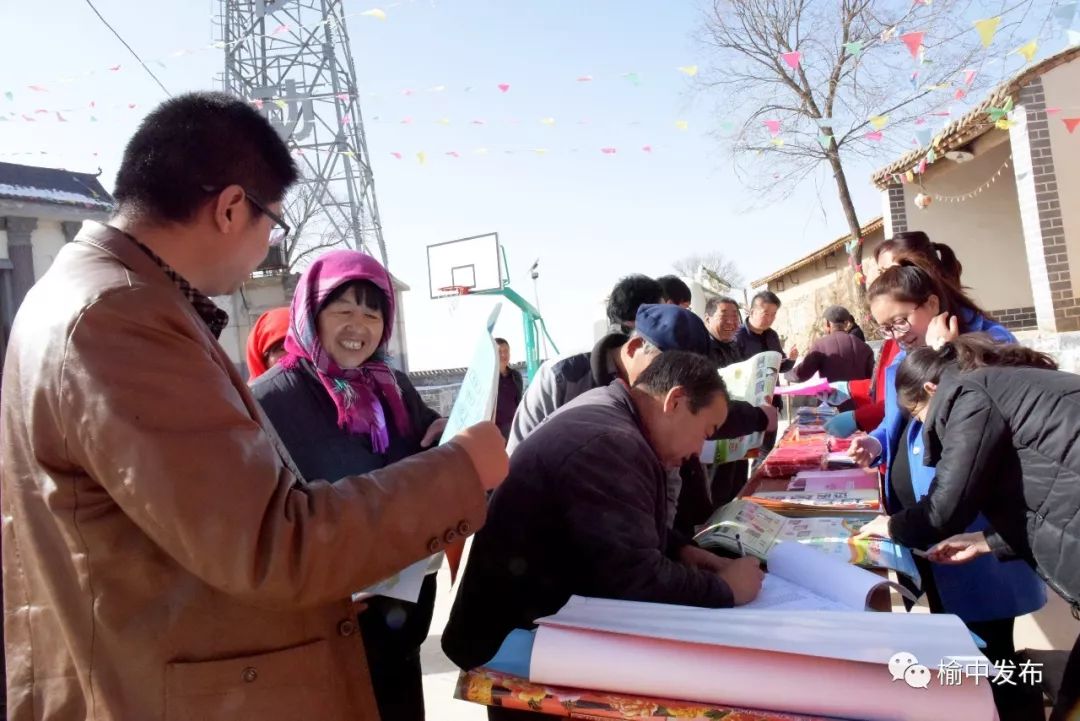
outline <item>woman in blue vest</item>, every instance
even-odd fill
[[[886,468],[885,489],[887,512],[891,514],[915,505],[927,493],[936,472],[923,464],[924,448],[921,422],[903,411],[896,398],[895,374],[908,349],[927,345],[928,333],[949,341],[959,333],[984,332],[1001,342],[1016,342],[1009,331],[988,317],[957,285],[929,264],[916,265],[914,260],[907,259],[883,272],[868,290],[871,313],[884,337],[896,339],[902,350],[886,371],[885,418],[873,433],[855,438],[850,453],[862,466],[883,464]],[[1046,602],[1045,585],[1026,564],[1007,564],[988,556],[964,566],[918,563],[931,612],[957,614],[971,631],[986,642],[986,655],[993,661],[1005,660],[1018,664],[1012,638],[1015,618],[1040,609]],[[1041,691],[1031,686],[994,685],[994,696],[1002,721],[1043,719]],[[967,531],[977,533],[989,525],[981,515]]]

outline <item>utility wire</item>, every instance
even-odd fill
[[[154,80],[167,96],[172,97],[170,93],[160,80],[150,69],[139,56],[123,38],[102,15],[94,5],[92,0],[86,0],[87,3],[101,21],[116,37]]]

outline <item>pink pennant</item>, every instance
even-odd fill
[[[883,140],[883,133],[880,131],[871,131],[873,132],[866,133],[864,137],[868,140],[877,142]]]
[[[47,88],[40,85],[30,85],[27,87],[31,90],[38,92],[48,92]]]
[[[256,99],[252,101],[256,109],[261,110],[262,110],[264,105],[264,101],[261,99]]]
[[[343,116],[343,121],[342,121],[345,126],[351,125],[352,121],[352,119],[350,115],[347,114]]]
[[[58,122],[68,122],[61,114],[58,110],[56,114]]]
[[[501,93],[507,93],[510,89],[510,84],[506,83],[501,83],[497,86]]]
[[[481,119],[475,119],[471,121],[471,125],[476,125],[481,126],[486,124],[486,121],[485,121]]]
[[[616,154],[617,149],[613,147],[605,147],[600,149],[603,154],[610,155]]]
[[[977,70],[973,69],[966,69],[964,72],[964,83],[970,86],[977,74]]]
[[[275,36],[285,32],[290,28],[285,24],[281,24],[273,30],[271,34],[273,36]]]
[[[965,98],[967,94],[965,90],[961,88],[956,90],[954,97],[957,100],[961,100]]]
[[[784,61],[792,70],[796,70],[799,66],[801,59],[801,52],[795,51],[794,51],[781,54],[781,57]]]
[[[906,33],[900,36],[901,41],[906,45],[913,58],[918,58],[919,51],[922,46],[925,33],[921,31]]]
[[[1062,119],[1067,129],[1068,133],[1072,134],[1080,124],[1080,117],[1076,117],[1072,118],[1064,118]]]
[[[928,160],[924,157],[920,162],[917,168],[917,174],[923,174],[926,172],[928,165]]]
[[[642,151],[646,153],[651,153],[652,151],[652,146],[650,145],[646,145],[642,147]]]
[[[772,136],[777,136],[780,131],[781,120],[764,120],[763,123],[768,129]]]
[[[112,72],[117,72],[121,69],[121,65],[117,65],[107,68]]]
[[[401,94],[405,96],[409,96],[413,95],[414,91],[411,89],[403,89]]]
[[[136,108],[136,104],[132,103],[129,103],[127,107],[129,108],[127,109],[134,109]]]
[[[391,152],[390,155],[399,160],[403,160],[403,157],[402,153],[398,152]]]
[[[407,117],[403,119],[402,118],[401,124],[410,125],[413,121],[411,117]]]
[[[921,125],[926,124],[927,121],[922,117],[918,117],[915,121],[916,126],[917,125]]]
[[[947,109],[943,111],[934,112],[930,114],[937,117],[951,117],[951,111]]]
[[[22,114],[22,118],[28,122],[36,122],[35,118],[32,117],[26,114]]]
[[[39,109],[41,108],[34,110],[35,114],[47,114],[50,112],[46,109]]]
[[[1045,112],[1049,115],[1055,115],[1061,112],[1061,107],[1048,107]]]
[[[456,158],[460,158],[460,154],[456,151],[449,151],[445,153],[448,156]]]
[[[594,78],[590,75],[584,75],[577,78],[577,82],[591,82]]]
[[[92,101],[89,103],[89,107],[92,109],[96,107],[96,101]]]
[[[343,92],[336,95],[336,98],[344,102],[348,102],[350,98],[349,93]]]

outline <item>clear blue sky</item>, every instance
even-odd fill
[[[670,271],[672,262],[691,253],[718,250],[735,259],[748,280],[758,277],[846,232],[828,179],[823,179],[823,210],[812,182],[787,201],[752,213],[723,148],[707,133],[717,126],[712,99],[696,98],[678,66],[706,63],[690,37],[699,20],[697,3],[626,0],[425,0],[398,3],[345,0],[347,14],[382,6],[389,20],[355,17],[348,19],[391,271],[413,286],[405,305],[411,365],[414,369],[464,365],[491,301],[465,298],[455,310],[427,298],[426,244],[493,231],[499,232],[509,258],[512,284],[528,299],[534,294],[526,271],[535,258],[541,259],[540,301],[550,329],[562,351],[588,348],[603,296],[620,276],[634,271],[658,276]],[[7,36],[0,46],[1,88],[15,93],[13,102],[0,95],[0,113],[17,112],[16,119],[0,124],[0,159],[92,171],[99,165],[110,188],[124,143],[144,113],[164,95],[81,0],[54,0],[46,3],[4,3],[0,15]],[[145,59],[160,59],[166,66],[151,65],[172,93],[212,87],[222,64],[220,50],[170,57],[178,49],[206,47],[214,38],[210,21],[218,3],[97,0],[98,8]],[[880,214],[879,197],[869,184],[870,166],[853,166],[849,174],[863,221]],[[496,331],[510,339],[519,357],[522,346],[519,316],[505,307]],[[72,108],[63,124],[35,109]],[[27,159],[10,153],[43,150],[50,154]],[[632,72],[641,78],[637,86],[621,75]],[[429,157],[422,167],[415,157],[419,150]],[[24,112],[38,119],[34,124],[20,120]],[[690,123],[684,132],[675,127],[677,119]],[[602,147],[618,148],[614,156],[600,153]],[[92,100],[97,123],[88,120]],[[495,86],[510,83],[505,95]],[[37,83],[49,92],[28,90]]]

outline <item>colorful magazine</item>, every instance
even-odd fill
[[[793,542],[811,546],[824,553],[864,568],[891,570],[904,575],[921,587],[921,579],[910,550],[888,539],[854,539],[860,528],[874,516],[788,518],[741,498],[717,510],[694,539],[702,548],[716,548],[735,553],[743,553],[765,560],[775,544],[786,542]]]
[[[782,359],[781,353],[769,351],[754,356],[748,360],[726,366],[718,371],[724,381],[731,399],[743,401],[756,406],[762,405],[774,392]],[[737,438],[706,442],[701,455],[702,462],[719,464],[733,462],[747,457],[748,453],[761,447],[764,437],[764,433],[759,432]]]

